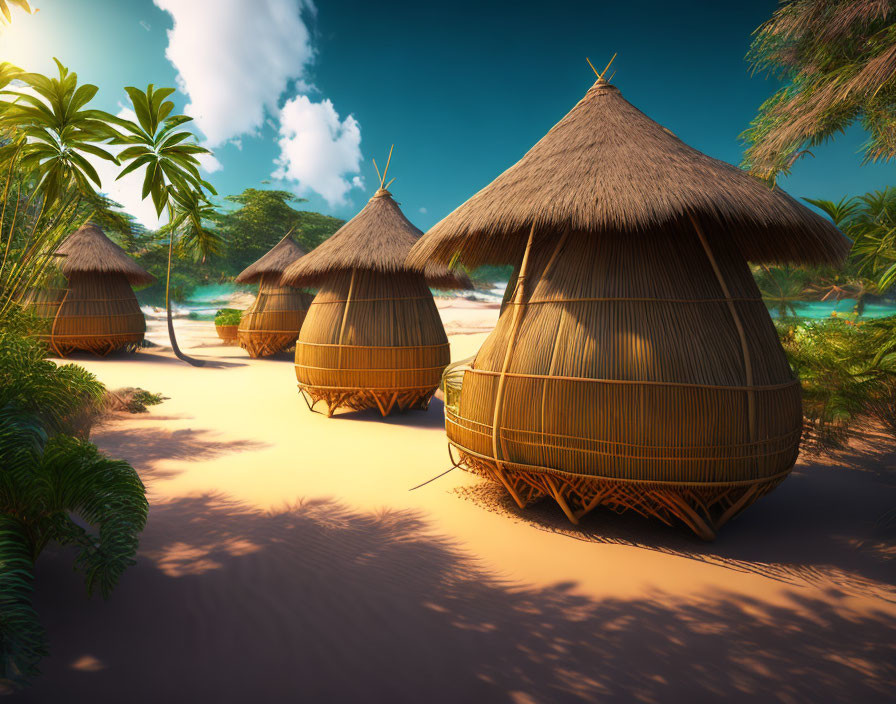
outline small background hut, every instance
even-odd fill
[[[286,268],[305,254],[288,233],[283,239],[261,258],[241,272],[236,281],[240,283],[259,283],[259,289],[256,301],[243,313],[238,330],[239,344],[254,358],[272,355],[293,345],[303,324],[312,296],[299,288],[281,285],[280,278]]]
[[[51,272],[46,286],[32,293],[26,301],[26,307],[47,320],[47,331],[42,336],[57,355],[64,356],[76,350],[87,351],[103,356],[118,350],[135,350],[144,338],[146,323],[132,287],[151,283],[155,279],[105,235],[97,225],[88,223],[65,239],[57,250],[57,272]]]
[[[469,268],[484,264],[515,264],[518,274],[498,323],[471,364],[447,374],[446,432],[462,466],[501,483],[521,507],[541,497],[553,497],[573,523],[598,505],[634,510],[668,522],[678,518],[707,539],[727,520],[784,479],[797,458],[802,422],[799,381],[792,374],[746,261],[839,262],[848,250],[848,242],[834,226],[786,195],[730,165],[697,152],[624,100],[617,88],[599,79],[572,111],[512,167],[435,226],[415,245],[408,264],[445,263],[456,257]]]
[[[386,188],[384,172],[380,187],[361,212],[321,245],[286,269],[282,284],[318,288],[296,344],[296,375],[300,390],[312,399],[312,405],[324,400],[330,416],[339,407],[354,409],[376,408],[385,416],[395,409],[426,408],[450,359],[448,341],[428,284],[441,288],[469,287],[469,279],[441,265],[410,267],[405,264],[406,256],[422,232],[408,221]]]

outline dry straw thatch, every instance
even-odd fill
[[[296,374],[300,390],[315,402],[325,401],[330,416],[339,407],[357,410],[376,408],[385,416],[394,409],[426,408],[450,359],[447,338],[427,282],[442,288],[469,288],[469,279],[443,265],[415,267],[404,264],[408,253],[422,233],[409,222],[386,189],[384,176],[379,189],[360,213],[316,249],[287,268],[280,282],[285,285],[314,287],[320,289],[312,303],[296,344]]]
[[[238,329],[239,344],[254,358],[272,355],[293,345],[299,334],[312,298],[310,294],[297,288],[280,285],[280,278],[286,268],[306,253],[293,241],[289,232],[283,239],[261,258],[241,272],[236,281],[242,283],[259,283],[259,291],[255,301],[243,314]]]
[[[64,357],[76,349],[102,355],[124,349],[135,350],[142,341],[146,330],[145,320],[131,285],[144,285],[153,282],[155,278],[143,269],[93,223],[87,223],[67,238],[55,252],[60,258],[58,268],[60,275],[51,276],[45,289],[32,292],[25,305],[47,321],[47,332],[43,336],[56,354]]]
[[[544,496],[554,498],[573,523],[598,505],[632,510],[670,522],[680,519],[703,538],[712,538],[721,525],[785,478],[797,458],[801,429],[800,393],[746,261],[837,262],[847,253],[848,243],[836,228],[779,190],[773,190],[738,169],[697,152],[625,101],[616,88],[599,79],[572,111],[510,169],[435,226],[415,246],[408,261],[414,265],[458,259],[465,264],[514,263],[519,273],[509,304],[472,363],[446,372],[446,427],[457,464],[501,483],[521,507]]]

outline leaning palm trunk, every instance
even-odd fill
[[[182,352],[178,346],[175,334],[173,322],[170,295],[170,281],[172,265],[173,245],[173,227],[169,232],[169,246],[166,276],[165,296],[167,328],[172,349],[177,358],[194,366],[200,367],[205,365],[204,361],[190,357]]]

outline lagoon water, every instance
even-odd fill
[[[212,320],[217,310],[227,307],[246,308],[254,297],[255,287],[225,282],[200,286],[195,289],[188,300],[176,303],[173,308],[175,317],[188,317],[198,320]],[[845,298],[838,301],[807,301],[796,306],[797,316],[808,319],[821,319],[829,317],[833,314],[844,317],[851,315],[855,304],[854,299]],[[458,296],[472,300],[499,304],[503,298],[506,282],[494,282],[489,289],[472,292],[455,292],[435,291],[437,296],[447,297]],[[868,303],[861,317],[865,319],[872,319],[896,315],[896,303]],[[162,311],[158,308],[150,306],[142,306],[144,314],[152,317],[160,315]],[[777,317],[776,313],[772,312],[772,317]]]

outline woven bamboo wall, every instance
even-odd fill
[[[34,314],[40,321],[40,332],[39,337],[45,341],[49,342],[49,335],[58,310],[67,290],[67,282],[64,276],[56,269],[48,275],[45,283],[41,286],[28,291],[21,301],[24,309]]]
[[[279,286],[277,281],[272,281],[263,276],[260,282],[258,295],[254,303],[243,313],[239,326],[238,336],[240,345],[254,358],[272,355],[293,345],[297,338],[312,299],[311,295],[299,289],[286,286]]]
[[[75,350],[82,350],[105,356],[115,350],[135,348],[143,339],[146,327],[145,320],[133,290],[123,274],[73,274],[69,280],[68,286],[52,325],[49,344],[59,355],[64,356]]]
[[[560,247],[533,248],[517,330],[505,378],[497,439],[498,467],[529,473],[549,472],[576,482],[581,476],[638,483],[638,492],[680,484],[722,495],[736,485],[763,484],[766,489],[778,482],[796,461],[801,429],[800,387],[793,376],[746,262],[730,242],[713,242],[710,247],[733,301],[728,302],[701,241],[691,230],[691,237],[644,233],[603,239],[597,247],[583,234],[570,234]],[[466,373],[456,413],[448,411],[447,428],[450,440],[469,452],[472,463],[496,457],[493,429],[499,381],[512,331],[515,305],[510,304]],[[713,523],[713,496],[701,498],[704,520]],[[569,498],[580,511],[589,500],[585,494]],[[747,363],[732,305],[742,327]],[[644,514],[662,512],[636,505]]]
[[[330,414],[341,405],[355,410],[376,406],[385,415],[395,407],[404,408],[425,407],[438,385],[441,373],[449,361],[449,348],[446,335],[431,293],[422,277],[415,274],[383,274],[356,270],[352,272],[336,272],[324,283],[311,305],[296,344],[296,374],[299,386],[315,400],[325,400]]]

